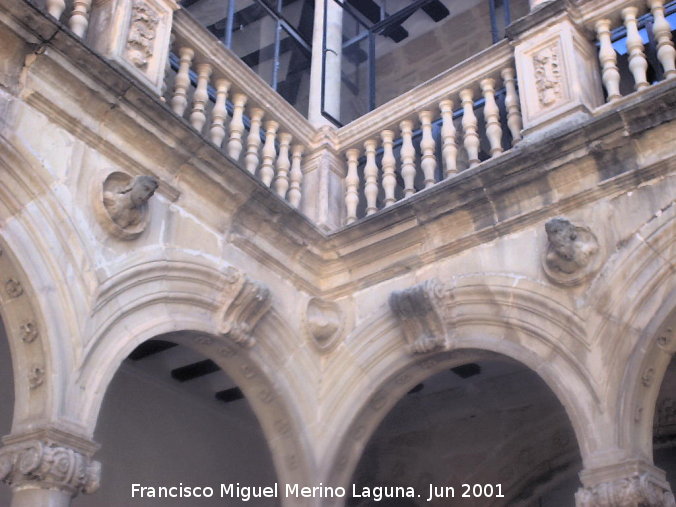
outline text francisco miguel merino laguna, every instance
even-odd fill
[[[131,487],[131,498],[191,498],[195,499],[216,497],[236,499],[245,502],[259,498],[279,498],[280,494],[286,498],[344,498],[348,493],[347,488],[326,486],[321,483],[317,486],[302,486],[298,484],[285,484],[281,486],[277,484],[266,486],[246,486],[239,483],[232,484],[220,484],[217,488],[206,486],[187,486],[182,483],[172,486],[144,486],[135,482]],[[455,489],[450,486],[435,486],[431,484],[420,495],[413,487],[393,486],[358,487],[353,484],[350,492],[353,498],[368,498],[377,502],[393,498],[425,498],[429,501],[435,498],[455,498]],[[502,497],[501,485],[496,485],[498,489],[496,493],[491,485],[491,496]]]

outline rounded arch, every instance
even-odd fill
[[[260,423],[270,449],[280,481],[291,483],[312,483],[315,468],[313,450],[304,430],[308,423],[300,407],[304,400],[298,399],[302,394],[292,389],[294,373],[283,364],[294,348],[294,334],[281,316],[272,308],[253,329],[257,344],[250,348],[241,346],[220,334],[218,321],[224,287],[228,284],[234,268],[216,268],[205,263],[176,254],[171,260],[164,259],[138,265],[122,271],[102,285],[91,326],[92,336],[77,379],[71,387],[69,398],[70,409],[92,437],[102,401],[108,386],[123,360],[141,343],[154,338],[168,339],[192,349],[215,362],[243,391]]]
[[[370,358],[361,365],[365,380],[356,410],[334,411],[341,420],[340,436],[326,452],[326,472],[323,479],[330,484],[343,485],[348,483],[365,444],[385,416],[398,400],[414,386],[435,373],[468,362],[503,356],[517,361],[536,373],[545,383],[564,407],[572,424],[583,459],[592,454],[599,442],[599,424],[593,423],[601,416],[597,382],[586,367],[585,358],[589,350],[582,320],[553,290],[532,281],[507,275],[472,275],[458,278],[446,283],[448,293],[442,317],[446,324],[450,350],[413,356],[407,352],[401,330],[389,309],[385,309],[375,318],[355,332],[353,356],[362,356]],[[345,397],[343,393],[336,393],[335,398]],[[356,389],[353,382],[347,388]]]
[[[0,261],[5,263],[2,269],[1,306],[10,343],[15,373],[15,410],[12,434],[35,429],[35,420],[47,425],[58,420],[61,427],[69,427],[69,423],[62,418],[64,386],[68,381],[77,352],[72,340],[80,334],[75,301],[86,301],[84,286],[78,275],[67,277],[64,273],[78,273],[74,266],[79,265],[73,252],[78,242],[76,230],[62,204],[54,194],[51,175],[19,140],[9,140],[0,134],[0,248],[3,252]],[[72,427],[73,433],[79,433],[79,427]]]
[[[617,430],[614,444],[623,456],[644,459],[652,464],[652,426],[658,393],[672,354],[676,351],[676,337],[667,331],[676,329],[676,291],[674,287],[673,248],[676,241],[676,203],[657,213],[635,233],[607,264],[590,292],[590,300],[595,301],[594,312],[604,317],[591,333],[597,348],[604,353],[607,366],[606,394],[604,398]]]

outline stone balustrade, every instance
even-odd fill
[[[607,102],[614,102],[626,94],[644,89],[655,82],[676,77],[676,68],[675,64],[676,52],[672,41],[671,28],[665,14],[664,0],[648,0],[644,2],[612,2],[604,6],[588,5],[584,24],[596,34],[599,62]],[[645,40],[654,41],[656,61],[649,62]],[[626,62],[619,60],[624,59],[622,54],[618,59],[618,52],[614,46],[618,40],[626,46]]]
[[[338,134],[347,163],[345,186],[346,223],[350,224],[360,218],[374,213],[456,174],[463,170],[478,165],[481,161],[499,156],[521,140],[522,123],[511,51],[508,45],[501,43],[379,108],[339,130]]]
[[[92,4],[92,0],[76,0],[66,3],[66,0],[44,0],[43,6],[50,15],[68,26],[72,32],[81,38],[85,37],[89,27]]]
[[[281,198],[286,200],[297,209],[301,203],[303,174],[302,167],[303,153],[315,131],[306,120],[233,54],[225,48],[184,11],[179,11],[175,14],[173,26],[173,65],[169,65],[165,82],[166,99],[174,113],[186,119],[190,125],[261,181]]]

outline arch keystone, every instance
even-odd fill
[[[393,312],[397,317],[404,333],[407,343],[407,350],[413,354],[423,354],[438,350],[448,350],[447,331],[442,312],[443,303],[447,290],[443,283],[436,279],[431,279],[404,290],[391,292],[389,303]]]
[[[228,273],[226,281],[228,285],[225,292],[226,300],[220,311],[218,330],[222,335],[228,337],[241,346],[249,348],[256,344],[256,340],[252,333],[259,321],[269,310],[271,306],[270,290],[263,284],[250,279],[232,267]]]

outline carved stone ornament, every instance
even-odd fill
[[[100,463],[69,447],[61,446],[51,442],[40,440],[33,440],[7,446],[0,450],[0,480],[14,487],[25,487],[35,483],[41,488],[55,489],[66,492],[74,496],[79,493],[93,493],[98,489],[100,478]]]
[[[601,483],[594,486],[579,489],[576,493],[576,507],[617,507],[621,506],[644,507],[672,507],[676,506],[673,495],[666,485],[662,481],[656,480],[650,473],[643,473],[628,477]]]
[[[22,295],[24,291],[22,286],[20,282],[14,279],[10,279],[6,280],[5,285],[5,290],[7,294],[10,298],[16,298]]]
[[[39,387],[44,383],[45,377],[45,371],[43,366],[38,365],[34,365],[30,367],[27,375],[30,389],[35,389]]]
[[[390,296],[389,303],[392,310],[399,320],[407,342],[409,352],[421,354],[447,348],[447,331],[441,312],[444,289],[443,284],[436,279],[432,279],[405,290],[393,292]]]
[[[307,331],[314,343],[320,351],[327,351],[333,347],[336,343],[341,334],[344,327],[344,316],[338,304],[334,302],[327,301],[317,298],[312,298],[308,303],[306,311],[306,323]]]
[[[152,59],[157,27],[160,20],[158,13],[142,0],[134,0],[132,7],[131,19],[126,49],[126,58],[134,65],[138,68],[143,70],[147,68],[149,60]]]
[[[228,293],[228,300],[222,309],[219,327],[219,332],[244,347],[251,347],[255,345],[256,341],[252,333],[254,329],[260,320],[271,307],[270,290],[262,284],[251,280],[232,269],[227,273]]]
[[[598,241],[594,235],[587,227],[573,225],[568,219],[558,217],[550,220],[545,225],[548,241],[547,249],[543,259],[543,268],[548,277],[553,281],[560,284],[569,286],[576,285],[582,282],[596,270],[600,261]]]
[[[32,321],[28,321],[20,326],[20,335],[23,342],[28,344],[33,342],[37,338],[39,334],[38,329],[36,323]]]
[[[555,44],[542,49],[533,56],[533,64],[537,91],[540,104],[545,107],[553,105],[561,99],[563,94],[561,79],[561,72],[559,66],[559,61],[558,46]]]
[[[128,173],[114,172],[107,176],[103,183],[102,193],[95,201],[97,213],[104,228],[112,235],[120,239],[132,239],[139,236],[146,228],[148,221],[148,202],[158,187],[158,182],[153,176],[143,175],[132,178]]]

